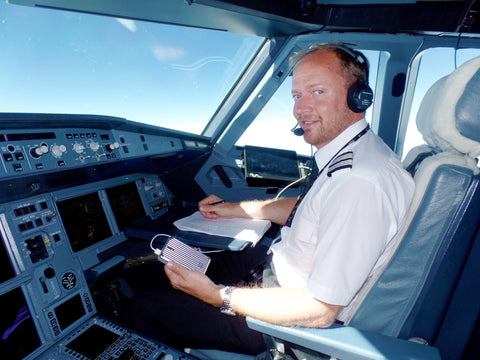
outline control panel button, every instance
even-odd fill
[[[24,160],[24,156],[22,152],[17,152],[14,154],[16,159],[19,160]]]

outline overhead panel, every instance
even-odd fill
[[[130,19],[144,20],[162,23],[187,26],[267,37],[277,36],[315,30],[320,27],[288,18],[252,11],[246,12],[245,9],[230,4],[217,1],[153,0],[144,0],[140,2],[133,0],[106,0],[102,1],[92,0],[8,0],[9,3],[30,6],[69,10]]]

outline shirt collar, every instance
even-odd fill
[[[361,131],[367,126],[367,121],[363,118],[350,126],[341,133],[334,139],[330,142],[319,149],[315,152],[314,156],[317,163],[318,169],[324,168],[336,153],[356,135]]]

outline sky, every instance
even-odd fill
[[[131,120],[200,133],[262,40],[257,37],[171,26],[91,15],[17,6],[0,1],[0,46],[3,54],[0,58],[0,81],[0,111],[89,113],[124,117]]]
[[[13,5],[0,1],[0,93],[0,111],[95,114],[117,116],[136,121],[200,134],[203,129],[263,39],[257,37],[172,26],[162,26],[152,23]],[[288,148],[309,156],[312,148],[290,132],[296,122],[292,115],[293,103],[290,93],[291,78],[288,78],[238,143],[271,147]],[[471,57],[480,55],[479,51],[462,50],[456,53],[451,49],[434,49],[423,54],[404,152],[423,141],[416,129],[414,118],[421,99],[431,83],[454,70],[456,56],[458,66]],[[370,84],[374,89],[378,58],[376,52],[365,52],[371,64]],[[276,136],[266,136],[274,129]],[[372,117],[369,109],[366,120]]]

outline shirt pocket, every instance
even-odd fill
[[[290,238],[293,246],[299,250],[304,251],[309,251],[314,250],[317,243],[318,235],[318,224],[312,221],[307,217],[303,214],[298,214],[294,220],[292,226],[290,234]],[[307,253],[306,256],[311,256],[311,253]]]

